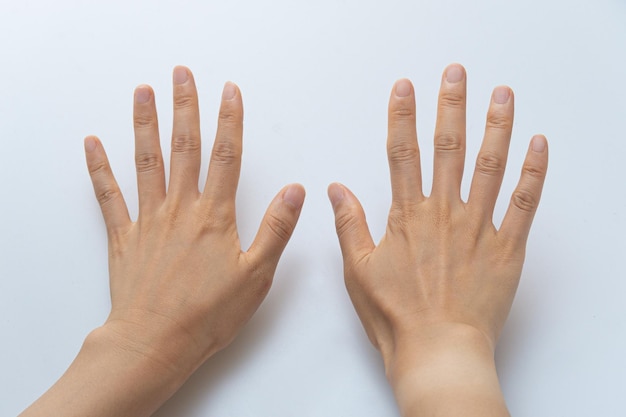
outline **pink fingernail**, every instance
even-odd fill
[[[449,66],[448,66],[446,70],[446,78],[447,82],[452,83],[456,83],[462,81],[464,76],[464,70],[462,66],[458,64],[453,64]]]
[[[86,152],[92,152],[96,149],[97,143],[94,137],[86,137],[84,141],[84,147]]]
[[[337,183],[334,183],[329,186],[328,193],[329,198],[334,209],[335,208],[336,208],[339,203],[343,200],[345,196],[345,192],[344,191],[343,186]]]
[[[407,79],[401,79],[396,82],[395,87],[395,95],[398,97],[406,97],[410,95],[411,93],[411,84],[409,80]]]
[[[510,95],[510,90],[508,87],[504,86],[499,86],[494,89],[493,95],[493,99],[495,103],[500,104],[504,104],[508,102]]]
[[[236,94],[236,88],[235,84],[231,82],[227,82],[224,87],[222,96],[222,100],[230,100],[234,98]]]
[[[537,135],[532,138],[531,145],[531,149],[535,152],[541,153],[545,150],[547,143],[546,138],[541,135]]]
[[[286,190],[283,195],[283,201],[291,206],[296,209],[300,209],[303,205],[305,194],[303,187],[296,185],[291,185]]]
[[[188,79],[188,73],[186,68],[184,67],[179,66],[174,68],[173,79],[174,84],[181,84],[185,83]]]
[[[137,103],[141,104],[145,103],[149,101],[151,95],[150,88],[146,86],[140,86],[136,88],[135,93],[135,99]]]

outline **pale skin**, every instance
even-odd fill
[[[87,164],[106,225],[109,245],[109,266],[112,308],[106,323],[89,334],[80,352],[67,371],[54,386],[24,412],[20,416],[149,416],[182,385],[199,366],[216,352],[228,345],[256,310],[269,290],[279,258],[295,227],[304,199],[304,188],[296,184],[284,187],[269,205],[253,243],[247,251],[241,250],[235,219],[235,197],[241,162],[243,123],[243,108],[240,90],[232,83],[227,83],[224,88],[206,185],[201,192],[198,188],[201,153],[198,101],[193,76],[187,68],[177,67],[174,71],[174,112],[170,180],[166,187],[153,90],[147,86],[139,86],[134,93],[134,118],[139,209],[138,219],[133,223],[114,177],[102,145],[96,137],[86,137],[85,144]]]
[[[99,139],[85,138],[86,160],[107,229],[112,309],[106,323],[89,334],[79,354],[62,378],[20,416],[149,416],[178,389],[201,364],[230,343],[258,307],[269,290],[278,260],[294,229],[304,201],[304,189],[297,183],[284,187],[271,202],[254,241],[246,252],[240,247],[235,219],[235,195],[240,171],[244,110],[239,89],[232,83],[225,84],[206,185],[200,192],[200,132],[197,96],[192,73],[185,66],[174,69],[174,114],[170,179],[166,186],[153,91],[149,86],[138,86],[133,97],[139,212],[136,222],[131,220]],[[495,368],[494,350],[520,278],[528,232],[541,195],[548,160],[547,141],[540,134],[532,139],[521,176],[502,225],[497,230],[491,219],[503,176],[513,122],[513,92],[507,87],[498,87],[493,93],[484,137],[467,203],[459,198],[465,157],[465,70],[456,63],[445,70],[441,86],[434,146],[435,159],[432,191],[429,197],[423,195],[415,119],[415,92],[408,79],[396,82],[389,103],[388,152],[392,186],[392,202],[386,234],[377,247],[370,236],[362,207],[354,195],[343,185],[333,183],[328,190],[335,214],[337,230],[344,259],[346,287],[370,339],[382,354],[387,374],[403,416],[508,416]]]
[[[369,232],[362,207],[356,197],[342,184],[332,184],[328,190],[335,214],[337,231],[343,255],[346,286],[356,310],[371,341],[381,353],[388,378],[404,417],[457,416],[509,416],[495,369],[494,354],[497,341],[511,306],[521,273],[528,233],[539,201],[547,169],[548,151],[545,137],[538,135],[532,138],[517,187],[513,193],[504,219],[499,229],[494,226],[492,218],[504,173],[513,123],[513,92],[506,86],[497,87],[492,94],[483,142],[476,162],[468,202],[461,201],[460,191],[465,159],[465,125],[466,75],[463,66],[454,63],[444,71],[440,92],[434,142],[434,168],[431,194],[427,198],[422,191],[420,158],[415,121],[415,100],[413,87],[408,80],[399,80],[394,86],[389,103],[387,150],[391,175],[392,201],[386,232],[379,244],[375,245]]]

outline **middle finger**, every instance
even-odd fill
[[[200,124],[199,119],[198,98],[196,88],[191,71],[185,67],[179,66],[174,69],[173,79],[174,99],[174,115],[171,148],[171,162],[169,188],[168,192],[178,195],[193,193],[196,197],[199,193],[198,182],[201,158]]]
[[[460,187],[463,174],[465,156],[466,106],[466,78],[464,68],[458,64],[452,64],[445,69],[439,95],[437,117],[434,142],[434,167],[432,195],[447,199],[460,199]]]

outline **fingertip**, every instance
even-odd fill
[[[90,153],[94,151],[95,150],[97,146],[99,141],[97,137],[92,135],[90,135],[84,138],[84,148],[86,153]]]
[[[531,142],[530,147],[533,152],[542,153],[547,150],[548,145],[547,140],[545,136],[541,134],[536,134],[531,140]]]
[[[445,80],[449,83],[457,83],[463,80],[466,76],[466,70],[461,64],[457,63],[452,63],[445,68],[444,75]]]
[[[134,93],[135,102],[139,104],[143,104],[149,102],[153,95],[153,91],[150,86],[145,84],[141,84],[136,87]]]
[[[342,201],[345,197],[345,187],[341,184],[336,182],[330,184],[327,190],[328,197],[335,212]]]
[[[173,83],[176,84],[183,84],[190,78],[191,72],[188,68],[184,66],[179,65],[174,68],[173,73]]]
[[[406,78],[401,78],[395,82],[393,90],[395,97],[402,98],[407,97],[411,95],[413,91],[413,86],[410,80]]]
[[[227,101],[233,100],[236,97],[239,90],[238,86],[233,82],[229,81],[227,81],[224,86],[222,94],[222,100]]]
[[[290,206],[294,209],[298,211],[302,208],[306,194],[304,187],[300,184],[289,184],[285,189],[282,195],[282,199],[286,204]]]
[[[497,104],[505,104],[513,97],[513,92],[511,88],[505,85],[495,87],[492,93],[492,100]]]

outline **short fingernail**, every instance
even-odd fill
[[[336,183],[329,185],[328,194],[329,198],[334,209],[336,209],[336,208],[340,202],[344,199],[345,195],[343,188],[340,184]]]
[[[174,84],[181,84],[185,83],[188,79],[188,73],[186,68],[184,67],[179,67],[181,66],[174,68],[173,79]]]
[[[95,138],[91,137],[86,137],[84,141],[84,147],[86,152],[90,152],[94,151],[97,145]]]
[[[291,206],[296,209],[300,209],[303,205],[305,194],[303,187],[296,185],[291,185],[286,190],[283,195],[283,201]]]
[[[452,83],[456,83],[462,81],[462,80],[464,76],[464,71],[462,66],[458,64],[451,64],[446,70],[446,78],[447,82]]]
[[[500,104],[504,104],[508,102],[510,95],[510,90],[508,87],[504,86],[500,86],[496,88],[495,87],[493,94],[493,99],[495,103]]]
[[[224,87],[222,97],[223,100],[230,100],[234,98],[236,94],[236,88],[235,84],[231,82],[227,82]]]
[[[535,152],[541,153],[545,150],[547,143],[546,138],[541,135],[537,135],[532,138],[531,149]]]
[[[151,92],[150,93],[150,88],[146,86],[139,86],[135,91],[135,101],[140,104],[146,103],[150,100]]]
[[[401,79],[396,82],[395,87],[395,95],[398,97],[406,97],[410,95],[411,91],[411,84],[409,80],[405,79]]]

